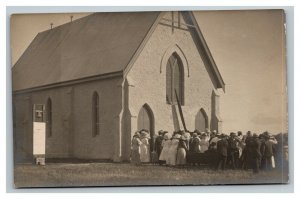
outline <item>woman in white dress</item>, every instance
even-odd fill
[[[162,149],[159,159],[161,161],[167,161],[167,159],[169,151],[171,144],[171,139],[170,141],[171,135],[172,134],[167,133],[165,134],[164,135],[164,140],[162,142]]]
[[[209,141],[207,139],[207,135],[204,133],[202,133],[200,143],[199,142],[200,146],[200,153],[204,153],[208,150],[209,146]]]
[[[182,135],[180,138],[178,146],[177,157],[176,161],[176,165],[180,166],[184,166],[186,163],[186,156],[188,149],[186,140],[186,136]]]
[[[181,136],[180,134],[175,134],[177,135],[174,135],[171,141],[171,144],[168,155],[167,164],[170,165],[175,166],[176,164],[177,151],[178,147],[179,140]]]
[[[142,163],[149,163],[150,161],[150,148],[149,139],[150,137],[148,133],[144,131],[141,132],[141,136],[140,140],[141,138],[140,153],[140,159]]]

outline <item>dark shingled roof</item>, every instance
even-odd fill
[[[149,35],[159,20],[162,12],[126,12],[122,13],[96,13],[38,34],[12,69],[13,91],[22,91],[39,87],[55,85],[81,79],[97,77],[101,75],[126,75],[126,66],[130,71],[130,62],[134,61],[143,46]],[[185,11],[183,13],[188,16],[189,22],[193,27],[199,41],[197,43],[201,52],[208,62],[208,66],[217,82],[217,87],[222,88],[225,92],[225,84],[202,34],[197,22],[194,16],[193,12]]]
[[[13,89],[14,91],[62,82],[98,75],[123,71],[130,61],[136,51],[161,12],[128,12],[126,13],[96,13],[74,21],[40,33],[35,38],[15,65],[12,70],[13,74]]]

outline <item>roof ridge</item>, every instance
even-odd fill
[[[39,34],[45,33],[46,32],[50,32],[50,31],[58,29],[68,25],[72,25],[70,24],[75,23],[81,20],[83,20],[87,18],[92,16],[93,15],[98,14],[96,13],[92,13],[88,15],[74,20],[70,21],[66,23],[64,23],[54,27],[51,29],[44,30],[38,33]]]

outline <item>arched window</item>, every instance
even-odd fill
[[[95,92],[93,93],[92,106],[92,130],[93,136],[99,135],[100,131],[100,122],[99,105],[99,96],[97,92]]]
[[[166,100],[168,104],[177,104],[176,93],[177,93],[179,101],[179,102],[182,106],[184,103],[184,73],[182,61],[176,53],[173,53],[168,60],[166,68]]]
[[[47,123],[46,121],[47,128],[46,129],[48,137],[51,137],[52,135],[52,103],[51,98],[48,98],[46,107],[47,121],[46,119]]]

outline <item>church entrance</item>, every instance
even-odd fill
[[[150,150],[153,151],[154,147],[154,140],[153,138],[155,133],[154,126],[154,116],[152,111],[150,107],[146,104],[140,109],[138,116],[138,130],[140,130],[144,129],[148,130],[150,134],[150,138],[152,138],[149,140],[150,146]]]
[[[205,132],[206,128],[208,128],[208,117],[205,111],[203,111],[205,110],[201,108],[198,112],[195,119],[195,129],[199,130],[201,132]]]

